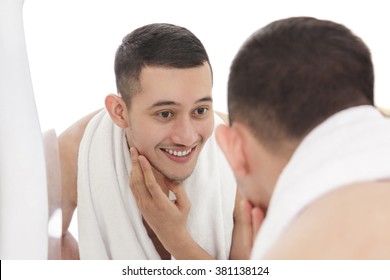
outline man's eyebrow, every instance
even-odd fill
[[[205,97],[203,98],[202,98],[196,101],[195,103],[207,102],[211,102],[212,104],[213,100],[212,97]]]
[[[173,101],[163,100],[162,100],[154,103],[149,109],[152,109],[157,107],[168,106],[177,106],[181,104]],[[197,103],[206,102],[213,102],[213,101],[212,97],[205,97],[196,101],[195,104]]]
[[[172,106],[179,105],[179,103],[172,101],[159,101],[155,103],[151,106],[150,106],[149,110],[150,109],[157,107],[168,106]]]

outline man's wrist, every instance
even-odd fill
[[[171,239],[170,245],[166,248],[172,255],[175,259],[180,260],[194,260],[198,259],[200,260],[209,259],[213,259],[204,249],[199,246],[190,235],[187,230],[179,239]]]

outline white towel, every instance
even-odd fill
[[[258,234],[252,253],[252,259],[261,259],[276,242],[284,231],[298,214],[312,202],[326,193],[351,184],[386,179],[390,179],[390,119],[386,118],[372,106],[360,106],[344,110],[331,117],[316,128],[302,141],[278,179],[269,207],[266,218]]]
[[[78,211],[79,245],[81,259],[161,259],[148,235],[142,221],[142,217],[129,187],[129,178],[131,163],[129,152],[125,138],[124,130],[115,125],[105,110],[96,115],[90,122],[80,145],[78,167]],[[191,201],[191,209],[188,220],[188,230],[195,241],[211,255],[218,259],[227,259],[229,256],[233,226],[233,213],[236,190],[236,186],[233,174],[217,144],[213,133],[205,145],[200,155],[194,172],[184,183],[184,187]],[[215,126],[223,122],[217,117],[215,117]]]

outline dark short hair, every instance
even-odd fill
[[[256,137],[266,143],[275,146],[282,140],[300,140],[316,126],[332,115],[339,111],[350,107],[373,103],[374,74],[370,51],[363,41],[342,25],[329,21],[305,17],[297,17],[276,21],[255,32],[242,46],[232,63],[228,85],[228,105],[231,123],[238,121],[247,125]]]
[[[139,79],[142,69],[147,66],[153,66],[169,68],[190,68],[202,66],[206,62],[210,65],[209,58],[203,45],[199,39],[191,32],[187,28],[165,23],[156,23],[143,26],[135,30],[123,38],[122,43],[117,50],[115,58],[115,72],[117,89],[125,101],[129,106],[132,94],[140,91]]]

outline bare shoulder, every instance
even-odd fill
[[[214,112],[223,120],[226,125],[230,124],[229,123],[229,118],[227,114],[217,111]]]
[[[99,110],[93,112],[85,116],[76,122],[64,131],[59,137],[62,141],[62,142],[74,144],[80,141],[84,133],[86,127],[91,119],[103,109],[99,109]]]
[[[58,136],[60,158],[61,166],[61,171],[63,195],[63,200],[73,203],[77,203],[77,165],[79,146],[84,133],[85,129],[89,122],[100,110],[98,110],[84,117],[75,123]]]
[[[302,212],[284,234],[276,246],[270,250],[267,258],[274,259],[390,259],[390,212],[390,181],[383,181],[351,185],[344,187],[325,195],[313,203]]]

